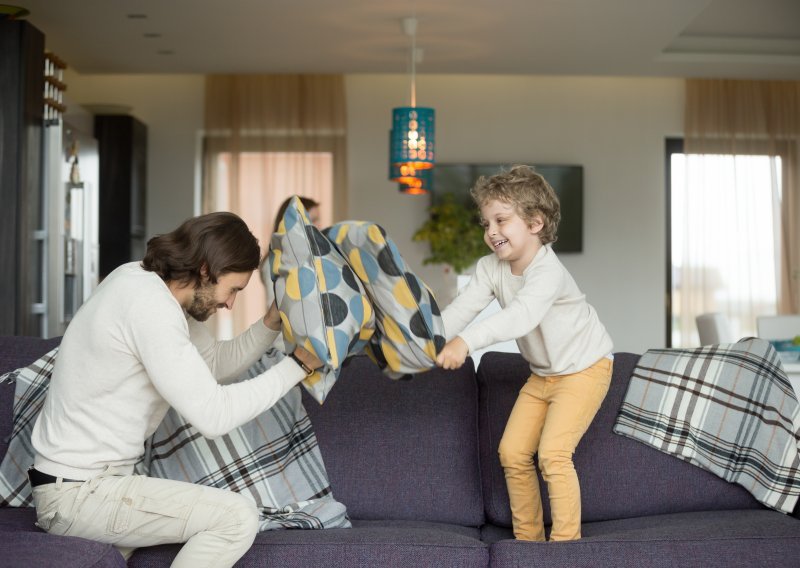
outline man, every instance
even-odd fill
[[[172,567],[230,567],[249,549],[257,533],[258,515],[254,502],[234,492],[175,481],[133,475],[134,464],[143,456],[145,440],[152,435],[171,405],[206,437],[218,437],[245,423],[270,407],[322,363],[307,351],[299,348],[276,366],[253,379],[225,385],[248,369],[279,336],[280,316],[274,304],[263,318],[234,340],[216,342],[201,323],[220,308],[232,308],[238,292],[244,289],[260,261],[258,242],[241,219],[232,213],[213,213],[188,220],[172,232],[150,239],[144,261],[121,265],[103,281],[76,314],[63,337],[45,403],[33,430],[32,442],[37,455],[30,475],[39,526],[50,533],[82,537],[113,544],[128,554],[136,547],[185,542]]]

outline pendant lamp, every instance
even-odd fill
[[[399,181],[398,188],[401,193],[411,195],[423,195],[428,193],[432,190],[433,180],[433,168],[421,170],[415,170],[415,175],[408,178],[403,178],[403,181]]]
[[[390,142],[389,179],[411,187],[419,186],[421,188],[426,185],[424,181],[420,184],[419,172],[433,168],[435,161],[435,112],[433,108],[416,106],[415,82],[416,78],[415,70],[418,53],[416,42],[417,19],[407,18],[402,21],[405,34],[411,37],[411,91],[410,106],[394,108],[392,112],[392,127],[390,131]],[[427,193],[425,189],[416,193]]]

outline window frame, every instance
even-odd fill
[[[666,348],[673,348],[672,341],[672,248],[672,194],[671,190],[672,178],[671,159],[673,154],[679,154],[684,153],[684,139],[676,137],[667,137],[665,140],[665,150],[666,214],[666,224],[665,228],[666,238],[666,252],[665,261],[666,269],[665,318],[666,324],[665,328],[666,334]]]

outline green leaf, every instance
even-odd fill
[[[457,272],[461,272],[470,266],[487,253],[487,246],[483,240],[484,230],[480,225],[477,207],[471,207],[457,201],[452,193],[445,193],[440,203],[429,208],[429,218],[413,235],[413,241],[426,241],[430,244],[431,255],[423,260],[423,264],[449,264]]]

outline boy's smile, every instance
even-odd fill
[[[542,223],[538,216],[530,226],[521,218],[512,204],[496,200],[489,200],[480,207],[482,222],[484,229],[484,240],[500,259],[508,261],[511,266],[512,274],[521,275],[533,259],[542,245],[538,235],[542,227]]]

